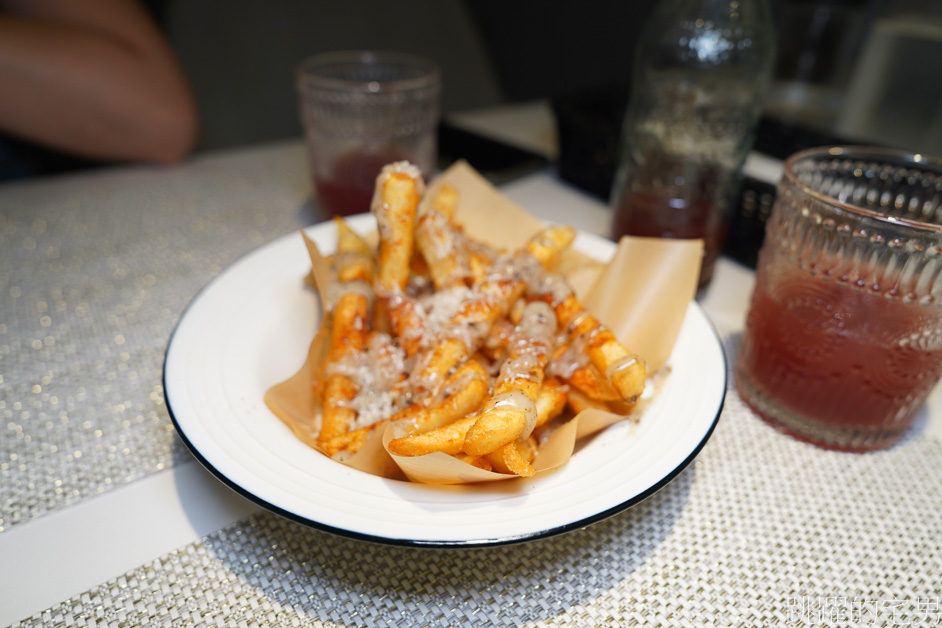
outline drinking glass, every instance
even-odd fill
[[[317,55],[304,60],[298,65],[296,77],[301,119],[304,130],[313,183],[319,202],[331,215],[348,215],[369,211],[376,177],[385,164],[406,159],[419,167],[426,178],[433,177],[437,155],[436,129],[440,113],[440,70],[434,62],[417,56],[393,52],[349,51]]]
[[[873,148],[832,147],[807,150],[787,159],[760,254],[754,291],[736,366],[736,386],[743,400],[767,422],[785,433],[830,449],[865,451],[889,447],[904,435],[942,372],[942,161],[927,156]]]

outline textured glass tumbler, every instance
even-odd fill
[[[823,447],[856,452],[886,448],[904,436],[942,372],[942,160],[887,150],[848,147],[813,149],[788,158],[759,256],[756,283],[736,366],[736,385],[742,399],[766,421],[783,432]]]
[[[426,178],[433,176],[437,157],[436,131],[440,113],[440,71],[435,63],[417,56],[388,52],[352,51],[322,54],[306,59],[297,66],[296,77],[301,121],[304,131],[313,183],[320,204],[332,215],[349,215],[369,211],[376,177],[384,164],[407,159],[418,166]]]

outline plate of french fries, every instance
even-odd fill
[[[370,213],[321,224],[279,239],[246,256],[213,280],[186,310],[173,335],[165,359],[165,394],[176,429],[196,457],[228,486],[273,511],[300,522],[346,536],[385,543],[445,547],[514,543],[577,529],[634,505],[667,484],[695,458],[716,425],[726,391],[726,364],[719,338],[694,300],[701,245],[663,241],[613,242],[560,225],[545,225],[511,203],[463,162],[428,184],[410,164],[396,162],[380,173]]]

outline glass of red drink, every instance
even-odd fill
[[[313,183],[318,202],[330,215],[350,215],[369,211],[376,177],[384,164],[406,159],[419,167],[427,178],[433,175],[437,156],[436,131],[439,116],[440,72],[436,63],[417,56],[390,52],[352,51],[322,54],[304,60],[299,64],[296,74],[301,119],[304,131]]]
[[[769,424],[798,438],[833,450],[864,451],[887,448],[903,436],[942,374],[942,159],[884,149],[836,147],[802,151],[787,160],[760,254],[755,286],[736,365],[735,382],[742,399]]]

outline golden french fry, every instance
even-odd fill
[[[535,402],[537,413],[536,427],[543,426],[551,420],[561,414],[565,408],[570,388],[553,377],[549,377],[545,379]]]
[[[430,204],[430,209],[439,212],[450,222],[454,222],[459,196],[458,190],[451,185],[445,183],[438,188]]]
[[[388,315],[387,319],[392,332],[399,340],[407,356],[412,356],[420,350],[425,332],[425,319],[415,298],[404,293],[397,293],[384,298],[381,302]]]
[[[357,413],[346,405],[357,393],[356,386],[348,376],[341,372],[334,372],[339,364],[351,353],[363,350],[366,344],[369,301],[367,296],[358,292],[348,292],[341,296],[332,311],[332,326],[327,361],[325,368],[326,378],[321,419],[322,423],[318,441],[322,446],[332,439],[349,430],[352,422]]]
[[[417,434],[412,434],[399,438],[391,440],[388,445],[389,451],[394,454],[404,456],[419,456],[438,451],[454,455],[461,452],[467,432],[476,420],[478,416],[468,416],[430,431]]]
[[[526,250],[545,268],[549,269],[558,258],[559,254],[571,244],[577,232],[572,228],[567,226],[551,226],[540,232],[527,243]]]
[[[544,379],[544,368],[550,357],[557,327],[556,318],[551,308],[541,302],[532,302],[525,308],[521,320],[509,342],[510,352],[503,365],[492,396],[485,404],[484,410],[474,425],[468,432],[463,451],[472,455],[485,455],[521,437],[528,438],[536,424],[537,414],[535,403]]]
[[[481,349],[490,361],[501,362],[506,358],[508,342],[515,328],[515,324],[507,318],[500,318],[495,321],[483,343]]]
[[[318,437],[318,443],[323,447],[327,442],[349,430],[349,427],[356,418],[356,412],[344,404],[355,397],[357,390],[352,380],[346,375],[329,375],[325,387],[320,431]]]
[[[447,375],[454,367],[467,359],[468,355],[468,348],[464,341],[455,337],[448,337],[432,347],[416,364],[416,368],[410,377],[417,395],[421,397],[435,394],[443,384]]]
[[[479,251],[473,250],[469,250],[468,255],[468,264],[469,270],[473,283],[477,283],[485,279],[493,263],[493,259],[489,256]]]
[[[437,211],[429,211],[420,218],[416,226],[415,243],[427,263],[430,276],[437,291],[447,289],[457,285],[462,285],[471,274],[468,265],[467,253],[461,243],[459,236],[443,214]]]
[[[647,373],[644,362],[637,356],[628,352],[607,328],[593,316],[585,310],[574,294],[570,292],[563,297],[549,295],[561,329],[566,329],[571,343],[582,346],[591,363],[617,391],[622,400],[628,403],[634,403],[643,392]]]
[[[484,457],[490,464],[493,470],[502,473],[528,477],[535,475],[535,471],[530,464],[534,459],[537,446],[535,440],[531,436],[530,438],[509,443]]]
[[[388,293],[404,290],[409,277],[410,261],[413,249],[414,221],[420,194],[424,185],[417,169],[404,167],[398,163],[384,168],[377,180],[377,188],[372,208],[372,212],[376,218],[380,234],[378,291]]]
[[[337,274],[338,282],[345,283],[360,281],[372,283],[375,273],[375,265],[373,259],[373,253],[366,241],[348,226],[346,221],[340,217],[335,217],[334,221],[337,231],[337,251],[332,257]]]
[[[371,432],[387,422],[383,421],[371,425],[342,433],[330,438],[326,439],[319,443],[321,447],[329,456],[333,456],[341,451],[346,451],[351,453],[355,453],[360,450]]]
[[[424,432],[441,427],[457,419],[465,416],[480,407],[488,392],[489,376],[478,362],[471,360],[463,365],[447,378],[440,394],[442,400],[429,407],[423,407],[421,412],[414,418],[415,432]]]
[[[570,377],[566,378],[566,382],[584,392],[592,398],[604,401],[613,401],[622,399],[621,394],[616,390],[612,384],[602,377],[592,364],[575,370]]]

